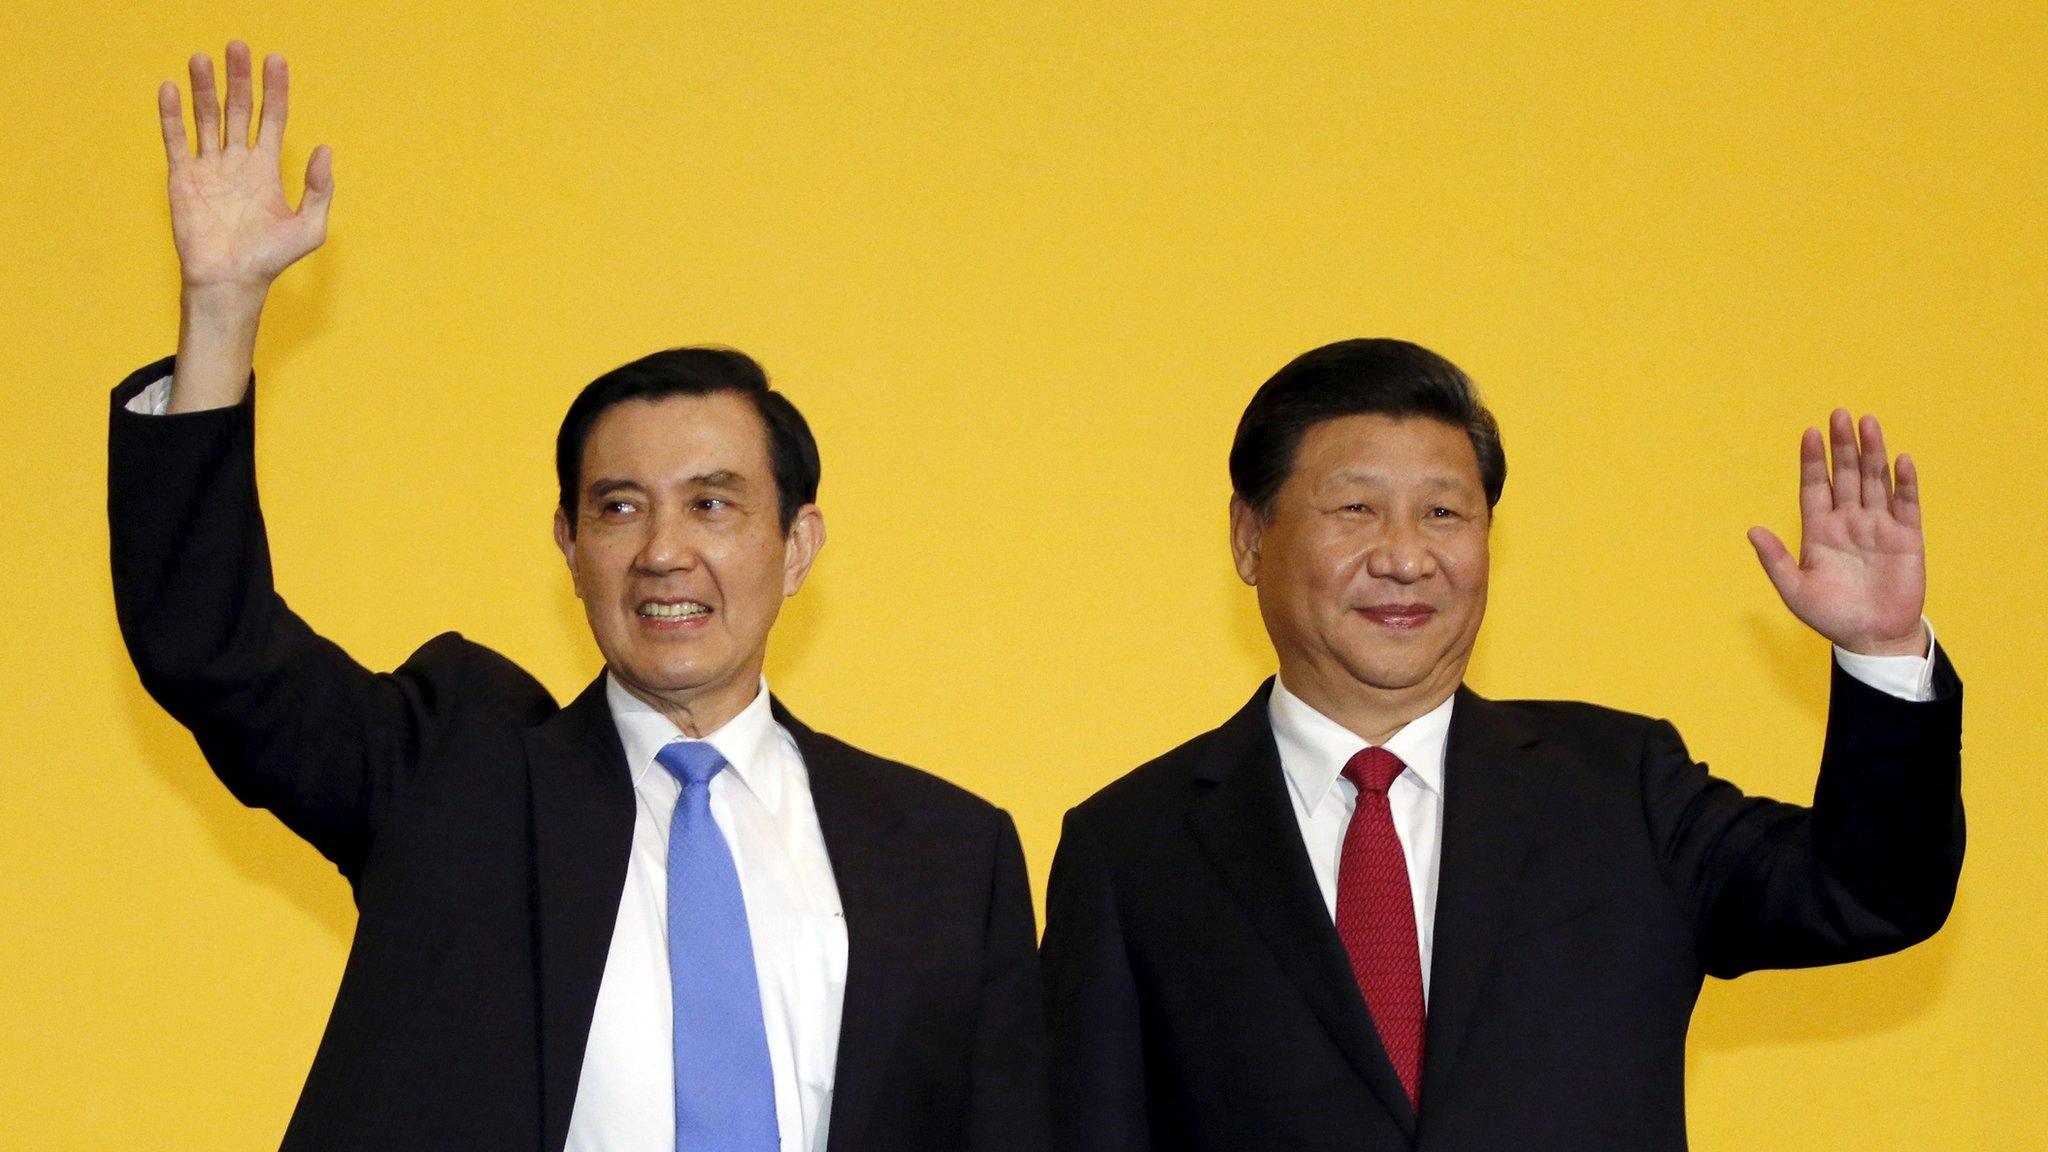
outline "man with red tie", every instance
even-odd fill
[[[1764,528],[1750,532],[1761,563],[1791,612],[1835,644],[1831,711],[1813,807],[1747,797],[1691,760],[1669,723],[1572,702],[1488,701],[1461,685],[1487,602],[1489,529],[1507,472],[1498,426],[1463,373],[1439,355],[1398,340],[1352,340],[1313,350],[1284,367],[1250,401],[1232,447],[1231,543],[1240,577],[1255,588],[1280,669],[1232,719],[1113,783],[1069,813],[1051,877],[1043,951],[1053,1023],[1056,1145],[1079,1152],[1230,1149],[1637,1152],[1684,1149],[1684,1041],[1703,976],[1846,961],[1895,951],[1933,934],[1951,907],[1964,846],[1959,776],[1961,686],[1921,614],[1925,582],[1917,471],[1908,456],[1891,465],[1875,418],[1831,417],[1832,469],[1819,429],[1802,437],[1799,558]]]

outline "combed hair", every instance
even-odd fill
[[[1299,445],[1310,429],[1323,422],[1352,415],[1377,414],[1396,418],[1423,417],[1462,428],[1474,448],[1489,509],[1498,504],[1506,479],[1506,462],[1499,427],[1468,376],[1443,356],[1401,339],[1347,339],[1311,350],[1285,365],[1258,389],[1240,419],[1228,461],[1234,492],[1262,518],[1269,517],[1273,500],[1293,470]]]
[[[626,400],[735,393],[748,399],[765,424],[772,473],[777,487],[780,527],[786,536],[800,508],[816,500],[822,467],[814,437],[800,411],[783,395],[773,390],[762,367],[748,355],[728,347],[698,346],[662,350],[611,370],[588,384],[573,401],[558,432],[556,455],[561,510],[567,516],[571,536],[576,530],[583,452],[590,430],[604,411]]]

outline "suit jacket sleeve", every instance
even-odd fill
[[[483,651],[449,636],[429,644],[398,674],[374,675],[310,629],[275,592],[255,480],[253,395],[235,408],[150,417],[126,411],[126,400],[173,368],[167,359],[138,371],[114,391],[109,442],[109,515],[113,586],[121,632],[147,691],[194,734],[211,766],[238,800],[270,810],[337,865],[352,882],[358,877],[373,836],[434,728],[437,667],[482,664],[469,653]],[[500,659],[503,699],[526,700],[546,692]]]
[[[1115,898],[1110,870],[1080,811],[1067,815],[1051,872],[1047,902],[1047,931],[1043,945],[1052,1047],[1055,1147],[1065,1152],[1125,1152],[1150,1148],[1139,1001]]]
[[[1001,814],[996,842],[984,972],[973,1042],[968,1148],[1012,1152],[1044,1152],[1049,1121],[1044,1044],[1044,1004],[1033,908],[1024,856],[1013,822],[1007,814]]]
[[[1963,857],[1964,821],[1960,789],[1961,684],[1944,654],[1936,650],[1935,698],[1924,703],[1900,700],[1862,683],[1836,665],[1821,768],[1811,809],[1747,796],[1692,761],[1672,725],[1658,720],[1648,733],[1641,762],[1646,817],[1674,891],[1693,920],[1703,970],[1725,978],[1758,968],[1811,966],[1886,954],[1924,939],[1941,927],[1952,904]]]

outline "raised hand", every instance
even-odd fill
[[[288,71],[281,55],[265,59],[263,100],[255,141],[250,140],[253,99],[250,52],[245,42],[233,41],[226,50],[227,90],[224,109],[217,94],[212,60],[200,53],[189,62],[196,147],[187,141],[178,85],[167,81],[158,89],[157,102],[169,172],[168,184],[173,234],[182,274],[180,338],[169,407],[172,412],[221,407],[239,402],[246,392],[262,308],[273,279],[324,241],[333,189],[331,154],[324,145],[314,149],[307,165],[303,195],[297,209],[286,202],[281,177],[281,151],[287,111]]]
[[[158,107],[169,170],[169,195],[173,232],[186,287],[223,286],[265,287],[285,269],[324,241],[333,185],[330,152],[324,145],[315,149],[307,165],[304,194],[297,210],[286,202],[281,177],[281,149],[287,114],[288,70],[282,55],[265,58],[261,115],[253,147],[249,135],[253,99],[250,50],[237,40],[226,51],[227,86],[225,117],[217,94],[212,60],[200,53],[189,62],[197,151],[188,145],[177,84],[166,81],[158,91]]]
[[[1928,643],[1921,619],[1925,596],[1925,558],[1917,468],[1909,456],[1901,454],[1892,468],[1877,418],[1865,415],[1858,426],[1846,410],[1837,409],[1828,421],[1833,463],[1830,469],[1820,430],[1809,427],[1802,436],[1800,455],[1801,550],[1796,561],[1778,537],[1766,528],[1754,527],[1747,534],[1766,572],[1787,606],[1799,619],[1845,650],[1866,655],[1925,655]]]

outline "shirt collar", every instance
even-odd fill
[[[1371,744],[1301,700],[1276,676],[1267,708],[1285,776],[1302,811],[1313,812],[1331,790],[1349,759]],[[1406,767],[1403,778],[1411,778],[1441,798],[1448,731],[1455,695],[1410,722],[1386,740],[1382,746],[1401,759]]]
[[[773,811],[778,801],[780,781],[771,747],[777,734],[768,687],[763,676],[755,699],[724,725],[701,739],[715,747],[743,784]],[[628,691],[609,671],[606,675],[606,699],[623,747],[634,787],[638,789],[650,770],[657,767],[655,757],[662,747],[679,738],[688,739],[672,720]]]

